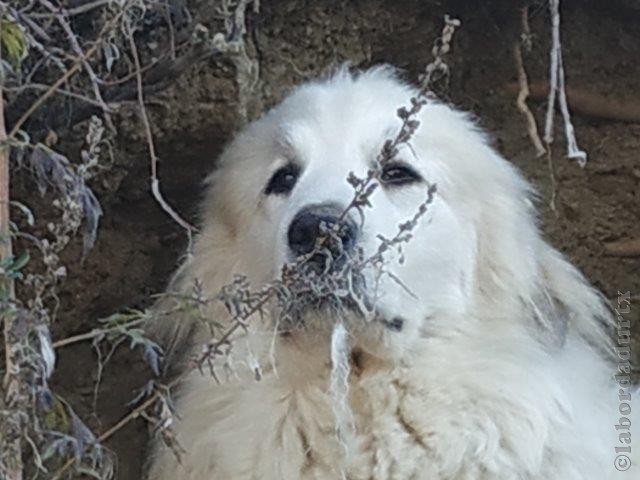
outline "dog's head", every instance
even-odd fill
[[[507,161],[498,156],[468,116],[436,101],[429,101],[418,114],[419,127],[386,163],[376,165],[385,142],[396,137],[402,123],[397,110],[408,104],[418,91],[398,80],[389,68],[377,68],[354,76],[344,71],[327,80],[309,83],[298,88],[278,106],[244,129],[226,150],[211,180],[211,193],[204,207],[204,230],[198,241],[191,271],[212,291],[231,279],[233,273],[247,275],[255,287],[280,278],[284,266],[297,261],[323,285],[322,279],[383,251],[383,262],[369,262],[369,267],[358,271],[352,286],[361,306],[346,301],[338,309],[333,302],[307,302],[295,320],[297,330],[281,324],[282,331],[303,336],[333,324],[337,318],[349,323],[355,339],[372,352],[396,355],[409,351],[422,339],[456,334],[467,330],[515,324],[538,330],[541,338],[562,343],[568,311],[598,309],[599,302],[582,282],[581,277],[540,238],[533,218],[530,187]],[[353,208],[355,187],[351,175],[362,179],[378,166],[377,187],[366,198],[369,204]],[[427,211],[403,234],[412,237],[386,249],[380,244],[397,236],[400,225],[412,219],[427,202]],[[341,294],[324,290],[318,296],[332,298]],[[437,193],[428,202],[431,185],[437,185]],[[593,325],[582,328],[588,333]]]

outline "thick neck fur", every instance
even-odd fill
[[[175,423],[177,437],[186,453],[181,466],[167,449],[157,449],[149,480],[413,480],[599,480],[612,478],[611,452],[617,443],[618,399],[607,354],[612,349],[606,333],[613,319],[601,297],[569,262],[542,238],[535,220],[532,189],[523,177],[493,150],[468,116],[436,102],[425,107],[422,128],[412,141],[429,179],[438,183],[439,217],[454,232],[431,243],[417,244],[408,262],[429,258],[424,270],[438,275],[423,283],[422,269],[410,278],[422,289],[424,307],[415,318],[399,304],[392,312],[410,319],[399,332],[342,318],[350,348],[347,404],[352,415],[350,427],[336,420],[335,397],[331,393],[331,330],[336,318],[303,327],[286,337],[274,332],[276,322],[252,318],[249,330],[234,338],[231,357],[221,359],[220,371],[230,375],[220,384],[196,371],[182,384],[176,406],[182,418]],[[412,93],[383,69],[354,78],[343,73],[325,85],[316,82],[240,134],[223,155],[204,208],[203,225],[192,252],[168,290],[189,293],[196,282],[211,299],[239,273],[248,276],[255,290],[278,275],[274,254],[284,245],[282,233],[270,228],[304,205],[266,198],[261,193],[269,176],[264,160],[277,158],[273,140],[282,126],[327,118],[326,128],[337,126],[340,115],[324,115],[355,101],[364,112],[354,120],[377,118],[372,109],[383,100],[378,91],[393,92],[401,100]],[[155,326],[162,344],[186,354],[200,351],[201,344],[210,340],[211,331],[189,318],[163,315]],[[323,141],[321,151],[341,151],[343,133],[304,140],[311,160],[315,143]],[[386,228],[386,216],[401,210],[399,204],[385,200],[368,218]],[[223,305],[214,303],[204,316],[225,327],[233,322]],[[315,180],[332,175],[309,160],[308,172],[326,172]],[[309,183],[299,193],[329,194]],[[459,277],[447,267],[462,258]],[[305,138],[316,129],[296,129]],[[434,222],[423,233],[439,232]],[[449,289],[461,293],[447,302]],[[465,239],[456,251],[452,241]],[[345,162],[358,157],[353,149]]]
[[[330,361],[329,338],[313,335],[278,339],[274,353],[262,334],[236,343],[237,375],[221,387],[199,375],[190,380],[179,403],[189,406],[190,414],[181,427],[186,431],[203,431],[198,444],[183,446],[194,455],[210,455],[213,450],[219,478],[308,479],[388,479],[393,478],[516,479],[514,471],[530,473],[531,478],[583,479],[587,478],[587,470],[606,468],[596,462],[586,466],[574,464],[562,453],[571,448],[592,449],[593,456],[601,446],[582,443],[583,434],[595,438],[603,433],[604,425],[593,423],[573,424],[574,415],[584,419],[587,412],[577,411],[565,386],[572,369],[589,368],[590,378],[572,378],[572,390],[591,396],[594,413],[600,406],[602,396],[588,385],[605,379],[609,371],[581,343],[569,338],[561,354],[553,355],[514,328],[491,340],[490,328],[498,326],[466,321],[467,331],[423,340],[405,359],[391,363],[356,349],[352,352],[348,399],[353,415],[353,430],[338,435],[329,391]],[[256,356],[261,345],[264,369],[260,380],[241,366],[241,357],[249,351]],[[194,471],[190,479],[214,478]],[[212,425],[202,424],[201,418],[208,418]],[[239,456],[238,447],[250,457]],[[203,432],[210,427],[213,437]],[[276,370],[268,366],[275,359]],[[210,444],[203,444],[203,434]]]

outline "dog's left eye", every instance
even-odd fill
[[[296,165],[292,163],[289,163],[275,172],[272,176],[264,191],[266,195],[277,194],[281,195],[289,193],[295,185],[300,173],[300,168]]]
[[[380,178],[381,182],[390,186],[400,186],[420,182],[422,179],[421,175],[407,165],[395,163],[397,164],[391,164],[384,166]]]

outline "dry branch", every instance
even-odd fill
[[[91,0],[93,1],[81,2],[68,2],[71,3],[78,3],[78,6],[73,7],[69,8],[61,8],[55,10],[66,17],[70,17],[80,15],[86,13],[104,6],[109,4],[112,0]],[[54,17],[58,14],[54,13],[48,14],[44,13],[40,14],[36,13],[32,15],[34,19],[35,18],[49,18]]]
[[[142,91],[144,97],[162,92],[176,83],[183,74],[190,71],[192,67],[209,58],[214,58],[221,53],[212,49],[208,44],[198,43],[190,48],[188,52],[174,59],[168,57],[155,62],[149,66],[134,70],[124,83],[118,82],[103,89],[103,98],[107,105],[117,104],[128,101],[138,101],[138,82],[137,77],[139,73],[145,73],[142,77]],[[50,124],[51,128],[56,129],[67,123],[74,125],[101,111],[101,107],[94,104],[77,105],[68,119],[54,113]],[[55,109],[59,114],[62,110]]]
[[[157,157],[150,124],[145,105],[141,69],[138,52],[131,26],[127,24],[127,34],[136,73],[137,95],[138,103],[147,141],[150,159],[151,179],[151,187],[153,196],[164,211],[178,224],[186,230],[189,240],[189,246],[191,243],[192,233],[195,229],[177,213],[167,202],[161,194],[157,171],[158,157]]]
[[[80,55],[78,55],[69,69],[51,85],[50,89],[48,90],[35,101],[30,106],[13,125],[8,138],[15,138],[22,127],[30,118],[46,101],[50,97],[55,94],[58,89],[74,75],[82,69],[83,64],[95,55],[101,45],[101,41],[104,37],[105,33],[111,31],[124,15],[125,9],[123,8],[106,24],[102,28],[97,41],[94,42],[92,46]]]

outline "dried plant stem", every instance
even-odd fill
[[[168,384],[166,388],[170,389],[176,386],[197,369],[201,369],[205,362],[217,354],[222,346],[229,343],[232,335],[238,330],[245,327],[244,321],[259,311],[270,301],[274,291],[273,289],[267,289],[263,294],[262,298],[251,308],[236,317],[231,325],[220,338],[208,345],[206,351],[197,358],[193,359],[185,370]],[[115,424],[97,437],[94,443],[99,444],[105,441],[127,425],[132,421],[140,417],[162,397],[166,393],[161,389],[157,389],[149,397]],[[52,476],[52,480],[59,480],[73,466],[75,459],[71,458]]]
[[[85,3],[73,8],[63,8],[59,9],[60,13],[68,17],[74,16],[89,12],[94,9],[99,8],[108,4],[112,0],[94,0],[89,2]],[[54,12],[50,14],[44,13],[34,13],[30,15],[34,18],[50,18],[55,16]]]
[[[518,75],[518,90],[516,102],[517,107],[525,118],[527,125],[527,133],[535,149],[538,158],[546,154],[549,171],[551,187],[551,192],[549,204],[550,209],[557,215],[556,200],[557,185],[552,157],[551,144],[549,137],[545,136],[545,144],[540,138],[536,119],[526,103],[531,94],[528,78],[524,65],[522,47],[530,52],[532,46],[530,25],[529,24],[528,7],[524,6],[521,10],[521,21],[522,29],[520,40],[514,43],[513,51]]]
[[[160,399],[164,394],[163,390],[158,389],[134,409],[123,417],[116,423],[97,437],[94,443],[99,444],[107,440],[131,422],[141,416]],[[195,370],[201,367],[202,365],[211,354],[217,352],[224,344],[229,342],[230,337],[241,327],[245,324],[240,320],[233,323],[222,336],[221,338],[209,345],[207,351],[199,358],[193,360],[187,369],[180,375],[171,381],[168,385],[169,388],[176,386]],[[52,476],[51,480],[60,480],[67,471],[73,466],[75,459],[71,458]],[[265,295],[265,298],[242,316],[248,318],[262,308],[270,299],[271,295]]]
[[[66,82],[70,78],[81,69],[82,59],[77,59],[73,66],[69,69],[55,82],[50,86],[48,90],[35,101],[31,105],[22,115],[14,125],[8,136],[10,138],[14,138],[24,124],[38,108]],[[90,48],[85,55],[85,58],[93,55],[97,49],[97,44],[96,44]]]
[[[462,25],[459,19],[450,17],[449,15],[444,15],[444,25],[440,37],[437,38],[432,49],[433,60],[427,65],[421,81],[421,89],[425,92],[430,91],[437,81],[444,79],[447,89],[449,81],[449,65],[444,61],[444,57],[448,54],[451,48],[451,43],[456,30]]]
[[[5,375],[3,381],[3,391],[5,407],[8,411],[4,425],[0,427],[0,449],[4,450],[3,455],[6,468],[5,473],[7,480],[21,480],[23,476],[22,452],[21,445],[22,434],[21,430],[22,420],[19,402],[22,390],[19,366],[16,362],[16,350],[14,330],[14,322],[18,321],[13,309],[13,305],[15,298],[15,287],[13,279],[7,275],[3,275],[1,289],[3,297],[0,304],[3,327],[5,352]],[[12,257],[12,248],[10,226],[10,171],[9,167],[10,155],[4,118],[4,103],[2,87],[0,83],[0,259],[4,260]]]
[[[7,143],[7,135],[4,117],[4,102],[2,84],[0,84],[0,258],[10,257],[12,254],[10,234],[10,214],[9,210],[10,206],[9,183],[9,146]],[[14,293],[14,289],[13,282],[9,282],[9,288],[8,288],[12,297]],[[0,61],[1,59],[1,51],[0,53]]]
[[[109,112],[110,110],[104,101],[98,84],[99,82],[98,78],[91,65],[83,53],[80,45],[71,27],[63,14],[59,13],[57,8],[47,0],[40,0],[40,3],[48,9],[54,14],[56,19],[67,35],[69,42],[77,56],[81,59],[82,65],[90,79],[96,101],[99,103],[103,112]]]
[[[161,395],[161,391],[157,391],[146,400],[110,428],[97,437],[94,443],[99,444],[109,439],[117,432],[134,420],[139,417],[159,399]],[[65,474],[75,463],[75,458],[72,457],[63,464],[61,468],[56,471],[51,478],[51,480],[60,480]]]
[[[124,14],[125,10],[124,6],[102,29],[98,35],[92,46],[76,58],[72,66],[50,86],[50,88],[37,99],[30,106],[15,123],[8,135],[8,139],[13,139],[27,120],[42,106],[47,99],[57,92],[60,87],[74,75],[81,70],[83,65],[98,51],[105,33],[111,31]]]
[[[60,88],[54,93],[61,95],[69,97],[86,103],[94,107],[101,108],[103,107],[99,102],[81,94]],[[31,84],[26,84],[19,87],[6,88],[6,91],[11,92],[17,93],[26,90],[32,90],[47,91],[51,88],[49,85],[37,83],[29,83]]]
[[[160,190],[157,168],[158,162],[150,124],[144,101],[144,94],[140,61],[137,48],[131,27],[127,25],[127,34],[134,64],[137,87],[137,98],[147,141],[150,159],[151,181],[151,185],[152,193],[155,199],[164,211],[178,224],[187,232],[189,243],[188,251],[191,251],[192,234],[195,229],[192,225],[181,217],[164,198]]]
[[[105,335],[111,332],[115,332],[125,330],[143,324],[147,319],[138,319],[133,321],[109,328],[97,328],[81,334],[75,335],[53,342],[52,346],[56,349],[64,347],[73,344],[93,339],[97,337]]]

